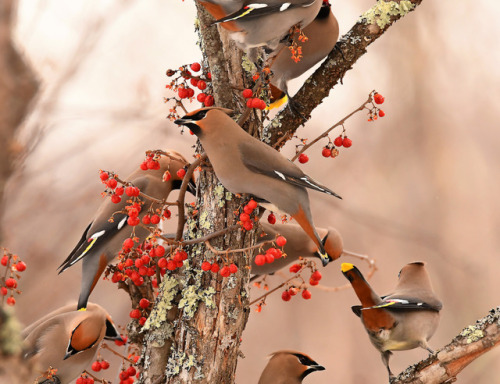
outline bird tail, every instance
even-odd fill
[[[310,238],[314,241],[318,248],[318,253],[323,265],[325,266],[330,262],[330,258],[327,253],[324,247],[323,243],[321,239],[308,216],[300,206],[298,212],[292,216],[307,234]]]

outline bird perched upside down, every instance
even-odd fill
[[[307,375],[313,372],[318,371],[325,370],[325,368],[317,363],[308,356],[302,353],[293,351],[279,351],[272,354],[270,359],[259,379],[258,384],[300,384]]]
[[[302,257],[313,257],[320,258],[318,248],[313,240],[303,231],[299,225],[293,224],[276,224],[272,225],[260,220],[260,226],[266,235],[258,237],[258,244],[269,240],[273,240],[278,234],[284,236],[287,240],[283,249],[286,256],[278,259],[271,263],[267,263],[263,265],[256,265],[253,258],[251,262],[251,274],[256,275],[260,275],[271,274]],[[335,228],[329,227],[327,229],[323,228],[316,228],[316,229],[322,240],[321,240],[330,261],[334,261],[340,257],[343,251],[343,242],[340,234]],[[262,250],[266,250],[272,245],[265,245]]]
[[[403,267],[399,274],[399,280],[393,292],[385,296],[380,297],[373,290],[361,273],[353,264],[343,263],[341,267],[343,274],[350,282],[362,305],[352,307],[353,312],[360,317],[373,345],[381,352],[383,362],[387,369],[390,379],[394,376],[389,367],[389,359],[393,350],[407,350],[421,347],[433,353],[427,343],[437,328],[439,321],[439,312],[442,308],[442,304],[438,299],[433,291],[429,276],[423,262],[413,262]]]
[[[188,126],[193,133],[197,135],[213,167],[215,174],[225,188],[234,193],[245,193],[253,196],[262,204],[270,203],[279,210],[291,215],[314,242],[318,248],[323,265],[327,265],[330,260],[326,252],[322,241],[313,224],[308,195],[306,188],[313,189],[340,198],[336,193],[318,183],[301,171],[298,167],[269,146],[245,132],[240,126],[229,117],[232,111],[222,108],[211,107],[196,110],[175,121],[176,124]]]
[[[215,0],[198,0],[215,19],[217,23],[230,32],[230,36],[240,48],[248,52],[252,48],[264,46],[271,50],[275,50],[283,39],[289,32],[292,27],[297,25],[302,29],[314,20],[324,0],[291,0],[287,1],[265,0],[256,1],[248,0],[241,1]]]
[[[81,290],[77,309],[85,308],[90,294],[94,288],[107,265],[117,256],[125,239],[131,235],[132,229],[127,223],[128,214],[116,212],[123,211],[128,204],[125,197],[121,202],[115,205],[109,198],[101,204],[94,218],[84,232],[80,240],[73,250],[59,268],[61,273],[82,259],[82,277]],[[160,168],[156,170],[143,170],[139,168],[127,177],[126,180],[139,188],[141,192],[160,200],[167,198],[173,189],[179,189],[183,180],[177,176],[176,172],[189,164],[183,156],[172,150],[166,150],[172,157],[165,156],[159,159]],[[147,229],[135,226],[135,235],[141,243],[151,234]],[[146,202],[138,218],[142,218],[146,214],[149,206],[148,200],[140,197],[139,199]],[[171,174],[171,179],[163,182],[163,175],[168,170]],[[108,221],[113,217],[113,222]],[[194,184],[190,184],[192,189]]]
[[[76,311],[74,304],[62,307],[48,314],[27,327],[22,333],[24,344],[24,358],[34,363],[38,373],[30,382],[42,383],[53,383],[68,384],[82,373],[85,368],[93,359],[101,342],[104,338],[112,340],[122,340],[119,333],[106,310],[97,304],[89,303],[86,311]],[[44,373],[50,368],[56,369],[55,378],[50,378]]]

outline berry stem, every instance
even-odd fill
[[[120,353],[109,347],[107,343],[102,343],[100,348],[109,350],[110,352],[128,362],[133,365],[135,365],[135,361],[124,356]]]

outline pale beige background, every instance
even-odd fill
[[[343,196],[343,202],[312,192],[313,217],[319,226],[333,225],[341,231],[347,249],[372,255],[380,269],[372,281],[375,288],[383,294],[393,287],[399,270],[408,261],[425,260],[444,305],[442,323],[430,345],[436,348],[444,345],[464,327],[499,303],[499,155],[498,106],[500,102],[499,40],[496,32],[498,5],[490,1],[425,1],[417,10],[389,30],[347,74],[344,81],[314,113],[311,121],[298,132],[299,136],[312,138],[359,105],[373,88],[385,95],[385,119],[368,124],[364,116],[350,120],[346,127],[354,145],[335,160],[321,158],[319,145],[310,153],[311,161],[302,168]],[[24,292],[16,308],[23,323],[78,297],[80,273],[79,266],[57,276],[56,268],[72,249],[100,202],[99,168],[114,170],[124,176],[139,164],[146,149],[175,148],[190,157],[194,136],[179,135],[178,128],[165,119],[165,69],[200,59],[193,30],[194,6],[191,1],[169,0],[134,1],[100,0],[20,0],[17,38],[45,85],[34,114],[29,118],[20,140],[33,149],[9,189],[2,223],[6,236],[5,246],[20,254],[29,265],[20,285]],[[378,355],[349,307],[358,302],[351,290],[333,294],[313,290],[312,301],[297,298],[286,304],[277,296],[270,298],[262,314],[252,314],[244,334],[243,351],[246,357],[239,362],[237,383],[255,383],[266,362],[266,354],[279,349],[296,349],[309,354],[328,369],[307,377],[305,383],[386,383],[386,373]],[[500,383],[499,349],[476,361],[460,377],[458,383]],[[109,283],[100,283],[90,299],[104,305],[118,321],[125,322],[130,309],[127,296]],[[372,1],[333,1],[342,32],[346,32]],[[425,351],[398,352],[391,362],[395,373],[426,356]],[[333,263],[323,271],[325,285],[344,284],[339,263]],[[293,155],[293,144],[284,153]]]

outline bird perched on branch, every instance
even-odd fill
[[[279,351],[273,353],[260,378],[257,384],[300,384],[306,376],[313,372],[318,371],[325,370],[325,368],[317,363],[308,356],[302,353],[293,351]]]
[[[217,0],[198,0],[216,20],[217,23],[230,32],[231,37],[241,49],[247,51],[252,48],[264,46],[271,50],[276,49],[281,41],[289,32],[293,26],[305,27],[314,20],[324,0],[291,0],[287,2],[272,0],[253,1],[249,0],[239,1]]]
[[[442,304],[433,291],[429,276],[423,262],[413,262],[403,267],[399,274],[399,281],[395,288],[390,294],[380,297],[373,290],[361,273],[354,265],[347,263],[341,264],[341,269],[345,277],[349,280],[361,302],[361,306],[353,306],[352,310],[362,321],[373,345],[381,352],[383,362],[387,369],[390,379],[394,376],[389,367],[389,359],[393,350],[407,350],[421,347],[433,353],[428,345],[428,341],[437,328],[439,321],[439,312],[442,308]]]
[[[34,363],[38,374],[29,382],[33,383],[38,378],[37,383],[54,383],[67,384],[79,376],[89,363],[93,360],[101,341],[105,338],[113,340],[122,340],[119,333],[106,310],[97,304],[89,303],[86,311],[76,311],[74,304],[63,307],[53,311],[26,328],[22,333],[24,344],[24,358]],[[59,381],[47,377],[49,368],[56,369],[55,375]]]
[[[81,290],[77,309],[85,309],[90,294],[94,288],[107,265],[117,256],[122,247],[124,240],[132,235],[132,228],[127,224],[128,214],[122,212],[128,204],[125,196],[119,203],[115,204],[108,198],[102,203],[92,221],[88,226],[76,246],[59,268],[61,273],[82,259],[82,277]],[[125,179],[131,183],[143,193],[156,199],[165,200],[173,189],[179,189],[183,180],[177,175],[177,171],[189,165],[185,158],[175,151],[168,150],[169,156],[164,156],[159,159],[160,167],[156,169],[143,170],[139,168]],[[144,241],[150,233],[147,229],[137,226],[133,228],[140,242]],[[139,218],[144,217],[152,203],[145,198],[139,197],[144,203]],[[166,171],[170,172],[172,178],[168,181],[163,181],[163,176]],[[194,179],[189,182],[192,191]],[[159,204],[154,205],[158,208]]]
[[[299,167],[291,162],[274,149],[245,132],[240,126],[229,117],[231,110],[222,108],[211,107],[196,110],[175,121],[176,124],[188,126],[193,133],[197,135],[213,167],[215,174],[225,188],[234,193],[245,193],[254,196],[261,205],[267,203],[292,216],[317,246],[323,265],[327,264],[330,260],[326,252],[321,239],[314,227],[310,210],[309,198],[306,188],[322,192],[340,198],[337,194],[314,180],[302,172]]]
[[[287,241],[283,249],[287,257],[276,258],[274,262],[256,266],[254,258],[251,262],[251,274],[256,275],[260,275],[271,274],[283,268],[287,265],[295,261],[300,257],[315,257],[320,258],[317,246],[313,240],[303,231],[299,225],[293,224],[276,224],[272,225],[261,220],[260,225],[265,235],[258,238],[258,243],[262,243],[266,241],[273,240],[277,235],[281,235],[285,237]],[[330,262],[340,258],[343,251],[343,242],[340,234],[335,228],[329,227],[327,229],[323,228],[316,228]],[[268,244],[262,247],[264,251],[272,246]]]
[[[289,99],[287,83],[291,80],[300,76],[326,57],[334,48],[337,42],[339,35],[339,25],[331,10],[331,6],[328,0],[324,0],[320,9],[314,20],[304,28],[303,32],[307,39],[302,45],[302,58],[297,63],[292,59],[290,51],[287,46],[283,44],[281,48],[276,50],[276,53],[270,57],[272,75],[270,83],[271,95],[271,102],[270,109],[281,106]]]

